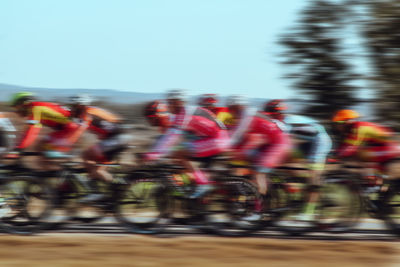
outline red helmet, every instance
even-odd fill
[[[161,101],[156,100],[149,103],[145,106],[144,112],[144,116],[148,118],[150,117],[154,117],[162,115],[167,115],[168,112],[167,105],[161,102]]]
[[[287,107],[283,100],[277,99],[276,99],[268,101],[264,106],[264,108],[263,110],[271,115],[271,117],[275,118],[280,120],[283,119],[284,114],[283,114],[286,109],[287,111]]]
[[[212,106],[217,103],[218,103],[218,100],[216,94],[204,94],[199,98],[198,105],[202,107],[208,107]]]
[[[148,119],[150,124],[154,126],[159,126],[163,132],[169,125],[169,115],[167,105],[160,101],[156,100],[149,103],[145,106],[144,112],[144,116]]]
[[[283,101],[283,100],[278,99],[274,99],[267,102],[264,107],[264,111],[270,113],[281,113],[286,110],[287,110],[287,106],[286,105]]]

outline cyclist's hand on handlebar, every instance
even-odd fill
[[[337,158],[328,158],[327,161],[327,163],[334,164],[338,164],[342,162]]]
[[[13,150],[7,153],[4,157],[6,159],[16,159],[20,158],[21,154],[21,150],[16,148],[16,149]]]
[[[151,161],[146,157],[146,153],[136,153],[135,156],[136,154],[137,162],[140,166],[141,165],[147,166],[152,165],[152,161]]]

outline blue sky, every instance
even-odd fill
[[[112,89],[143,92],[160,92],[168,88],[187,88],[192,94],[207,93],[215,93],[226,95],[233,93],[246,94],[251,97],[280,98],[292,97],[294,92],[289,89],[289,84],[280,77],[284,74],[284,67],[277,63],[280,49],[277,44],[278,36],[295,22],[299,11],[308,2],[303,0],[109,0],[105,1],[99,0],[0,0],[0,82],[26,86],[57,88],[75,88]]]

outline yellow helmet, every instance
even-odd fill
[[[350,120],[359,118],[360,117],[359,113],[353,110],[347,109],[344,109],[337,111],[333,117],[332,121],[335,122],[341,122]]]

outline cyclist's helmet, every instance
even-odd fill
[[[144,111],[144,115],[149,122],[152,126],[158,126],[161,131],[162,132],[166,132],[165,131],[169,126],[170,122],[169,119],[169,115],[167,105],[163,103],[160,101],[156,100],[149,103],[145,106]]]
[[[33,93],[29,92],[20,92],[13,94],[10,100],[10,106],[14,107],[19,105],[34,101],[35,98]]]
[[[71,96],[69,99],[69,104],[74,105],[87,106],[91,104],[92,103],[92,99],[90,95],[86,94],[76,94],[78,95]]]
[[[226,100],[226,106],[246,106],[248,104],[247,100],[244,96],[238,95],[231,95],[233,96],[229,96]]]
[[[198,105],[202,107],[213,107],[218,101],[216,94],[205,94],[201,96],[200,97],[198,101]]]
[[[287,109],[287,107],[283,100],[279,99],[275,99],[268,101],[264,106],[263,111],[269,114],[269,116],[270,116],[275,119],[282,120],[284,119],[284,113]]]
[[[175,100],[186,101],[187,95],[186,97],[186,92],[182,89],[172,89],[167,92],[167,100]]]
[[[168,110],[166,105],[160,101],[156,100],[149,103],[145,106],[144,112],[144,116],[147,118],[156,117],[161,115],[167,115],[168,114]]]
[[[360,117],[359,113],[353,110],[347,109],[343,109],[336,112],[332,119],[332,121],[337,123],[346,122],[357,119]]]
[[[286,105],[283,101],[283,100],[278,99],[274,99],[267,102],[264,107],[264,111],[268,113],[283,113],[286,109],[287,111],[287,107]]]

